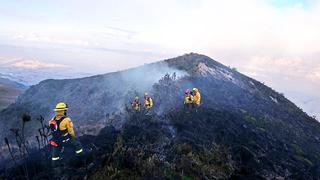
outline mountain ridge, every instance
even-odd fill
[[[76,126],[76,132],[81,138],[84,145],[89,146],[91,142],[88,138],[94,136],[96,140],[112,137],[117,137],[107,144],[99,143],[94,145],[99,149],[108,146],[108,154],[103,154],[106,158],[102,168],[97,168],[92,175],[97,178],[102,174],[114,173],[123,178],[133,176],[139,178],[150,178],[155,175],[182,178],[185,172],[188,177],[201,178],[215,177],[216,172],[220,178],[243,177],[253,177],[264,179],[281,177],[286,178],[297,178],[314,179],[320,175],[320,123],[305,113],[281,94],[259,82],[213,60],[206,56],[192,53],[124,71],[78,79],[56,80],[47,80],[29,88],[25,93],[18,98],[17,102],[0,113],[0,127],[4,127],[1,135],[8,136],[6,129],[10,129],[20,121],[20,114],[29,113],[34,119],[26,124],[26,134],[33,137],[37,130],[38,122],[33,120],[41,115],[48,119],[54,115],[52,109],[57,101],[64,101],[68,103],[70,108],[69,115]],[[137,114],[130,111],[130,103],[135,96],[142,96],[147,90],[154,100],[153,115],[147,116],[142,113]],[[184,89],[198,87],[202,95],[202,103],[197,113],[184,113],[183,104]],[[143,165],[150,162],[156,163],[151,166],[158,167],[171,174],[163,174],[155,169],[149,169]],[[99,135],[99,131],[105,128],[116,129],[110,134]],[[93,151],[92,156],[101,155],[101,151]],[[135,155],[140,152],[145,152],[143,158]],[[220,160],[215,153],[227,158]]]
[[[24,94],[19,97],[16,104],[8,108],[4,114],[11,110],[16,111],[26,111],[38,116],[42,114],[47,118],[53,115],[51,110],[56,102],[61,101],[65,101],[69,103],[71,107],[75,104],[79,104],[75,107],[71,108],[71,113],[73,116],[78,112],[89,111],[88,109],[78,106],[81,104],[91,104],[83,100],[77,103],[73,102],[80,98],[92,95],[92,102],[99,101],[101,107],[106,107],[107,110],[102,109],[99,118],[104,120],[104,115],[116,111],[121,111],[130,100],[128,97],[124,98],[128,92],[135,94],[130,90],[138,91],[141,96],[146,91],[152,91],[152,85],[167,73],[171,74],[176,72],[178,76],[197,77],[207,78],[212,82],[212,78],[222,82],[224,86],[229,86],[233,88],[240,88],[251,96],[256,96],[264,99],[264,100],[277,105],[278,98],[285,102],[293,108],[296,106],[270,88],[265,86],[259,82],[225,66],[217,62],[206,56],[193,53],[185,55],[135,68],[128,69],[128,70],[98,75],[82,78],[58,80],[45,80],[36,85],[31,86]],[[29,104],[34,107],[41,107],[39,113],[32,113],[32,108],[23,108],[24,104]],[[232,107],[237,106],[232,104],[237,104],[241,105],[241,97],[236,97],[233,102],[229,101],[227,105]],[[110,94],[120,99],[121,103],[114,101],[116,106],[110,104],[111,97]],[[190,86],[182,87],[181,94],[183,94],[183,89],[190,88],[194,83],[185,82]],[[221,105],[226,104],[222,98],[216,98],[221,101]],[[128,87],[122,87],[122,84],[129,84]],[[145,72],[152,73],[148,76],[145,76]],[[207,82],[196,85],[200,87]],[[263,94],[262,91],[265,91],[268,95]],[[103,98],[107,102],[101,102]],[[235,86],[228,84],[232,82]],[[233,95],[237,95],[237,92],[235,91]],[[188,82],[188,77],[184,79]],[[83,93],[78,96],[77,93]],[[250,97],[251,100],[256,97]],[[78,119],[80,116],[74,116]],[[214,88],[222,88],[217,86]],[[51,114],[49,116],[44,114]],[[90,116],[83,116],[88,118]],[[15,118],[18,119],[17,115]]]

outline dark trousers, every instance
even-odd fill
[[[55,161],[59,160],[60,158],[60,154],[63,147],[68,148],[72,148],[75,152],[77,154],[81,154],[83,151],[81,143],[75,138],[71,138],[67,141],[65,142],[61,142],[57,145],[59,146],[51,146],[52,148],[52,160]]]

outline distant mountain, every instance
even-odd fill
[[[111,137],[111,133],[101,134],[96,137],[90,136],[89,141],[87,135],[83,137],[83,144],[88,145],[95,142],[96,150],[92,155],[103,159],[92,174],[94,178],[103,176],[107,174],[123,179],[130,177],[149,179],[153,177],[173,179],[212,179],[239,178],[244,177],[254,179],[317,179],[320,175],[320,123],[309,116],[282,95],[261,83],[213,60],[206,56],[192,53],[181,56],[127,70],[84,78],[59,80],[46,80],[30,88],[18,98],[17,102],[0,113],[1,136],[8,136],[10,128],[15,126],[20,120],[22,113],[27,112],[34,118],[43,115],[47,120],[54,115],[52,110],[57,102],[64,101],[68,103],[70,108],[69,114],[76,125],[78,134],[88,133],[97,134],[100,129],[107,125],[111,125],[121,131],[112,130],[112,137],[118,137],[107,144],[100,142],[107,137]],[[130,107],[130,103],[136,95],[142,96],[146,90],[154,97],[154,114],[149,116],[126,113]],[[198,112],[186,114],[183,109],[184,89],[198,87],[202,94],[202,104]],[[28,136],[34,136],[39,126],[37,121],[33,120],[27,124],[26,128]]]
[[[7,107],[8,106],[12,103],[14,103],[17,98],[21,93],[25,91],[27,87],[22,84],[12,81],[8,79],[2,78],[0,76],[0,111]]]
[[[28,86],[37,84],[41,81],[54,78],[57,79],[66,78],[70,78],[85,77],[91,75],[87,73],[78,73],[73,69],[63,65],[57,64],[48,63],[48,64],[37,61],[29,60],[17,60],[15,61],[11,61],[3,63],[0,63],[0,73],[1,71],[0,77],[2,77]],[[59,74],[56,72],[59,71]]]

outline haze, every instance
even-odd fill
[[[81,0],[57,1],[35,0],[12,0],[0,2],[0,68],[3,74],[7,68],[14,76],[16,68],[35,72],[39,69],[61,70],[91,74],[97,74],[120,70],[192,52],[204,54],[226,65],[237,68],[241,72],[262,82],[280,92],[301,107],[311,115],[320,115],[320,80],[320,1],[312,0],[245,0],[241,1],[227,0],[164,0],[160,1],[144,0],[135,0],[109,1],[95,0],[87,1]]]

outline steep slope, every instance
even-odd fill
[[[42,115],[48,120],[53,114],[52,109],[58,101],[64,101],[68,103],[70,107],[69,115],[72,117],[77,125],[95,125],[102,123],[106,120],[106,114],[110,113],[123,111],[129,104],[134,95],[142,95],[144,91],[154,91],[153,84],[167,73],[171,74],[176,72],[178,76],[184,76],[180,82],[179,89],[171,91],[165,89],[156,91],[166,92],[166,98],[161,97],[157,97],[156,106],[156,111],[160,113],[173,107],[177,106],[177,102],[181,102],[184,89],[196,86],[200,88],[204,98],[204,104],[208,106],[220,109],[222,108],[237,111],[241,110],[249,112],[255,115],[263,116],[277,123],[286,123],[290,126],[300,126],[301,121],[311,123],[312,126],[318,126],[306,114],[301,111],[293,104],[281,95],[260,83],[241,74],[205,56],[192,53],[175,58],[124,71],[78,79],[60,80],[46,80],[34,86],[32,86],[22,95],[18,99],[16,103],[0,113],[0,123],[6,122],[2,127],[5,125],[8,129],[20,119],[21,114],[25,112],[29,113],[34,117]],[[7,123],[7,119],[11,120]]]
[[[17,98],[26,88],[24,85],[11,81],[7,79],[3,78],[0,77],[0,111],[2,110],[12,103],[14,103]]]
[[[287,137],[276,137],[277,132],[270,129],[272,122],[265,122],[261,118],[255,120],[264,122],[252,123],[254,118],[246,113],[235,113],[231,111],[200,107],[197,112],[187,113],[182,109],[174,109],[162,116],[140,114],[125,111],[125,120],[121,131],[117,131],[111,126],[107,126],[96,136],[83,136],[79,138],[87,151],[85,156],[81,159],[64,155],[62,170],[60,174],[55,173],[50,166],[50,160],[46,152],[47,148],[33,153],[28,159],[29,175],[31,179],[69,179],[149,179],[302,179],[309,180],[318,178],[320,174],[318,149],[312,149],[309,155],[306,150],[310,149],[309,145],[302,146],[298,143],[302,140],[295,136]],[[21,167],[16,167],[0,172],[0,176],[13,178],[22,176]],[[156,86],[165,88],[168,81],[173,86],[178,85],[169,79]],[[85,164],[81,163],[85,160]]]

